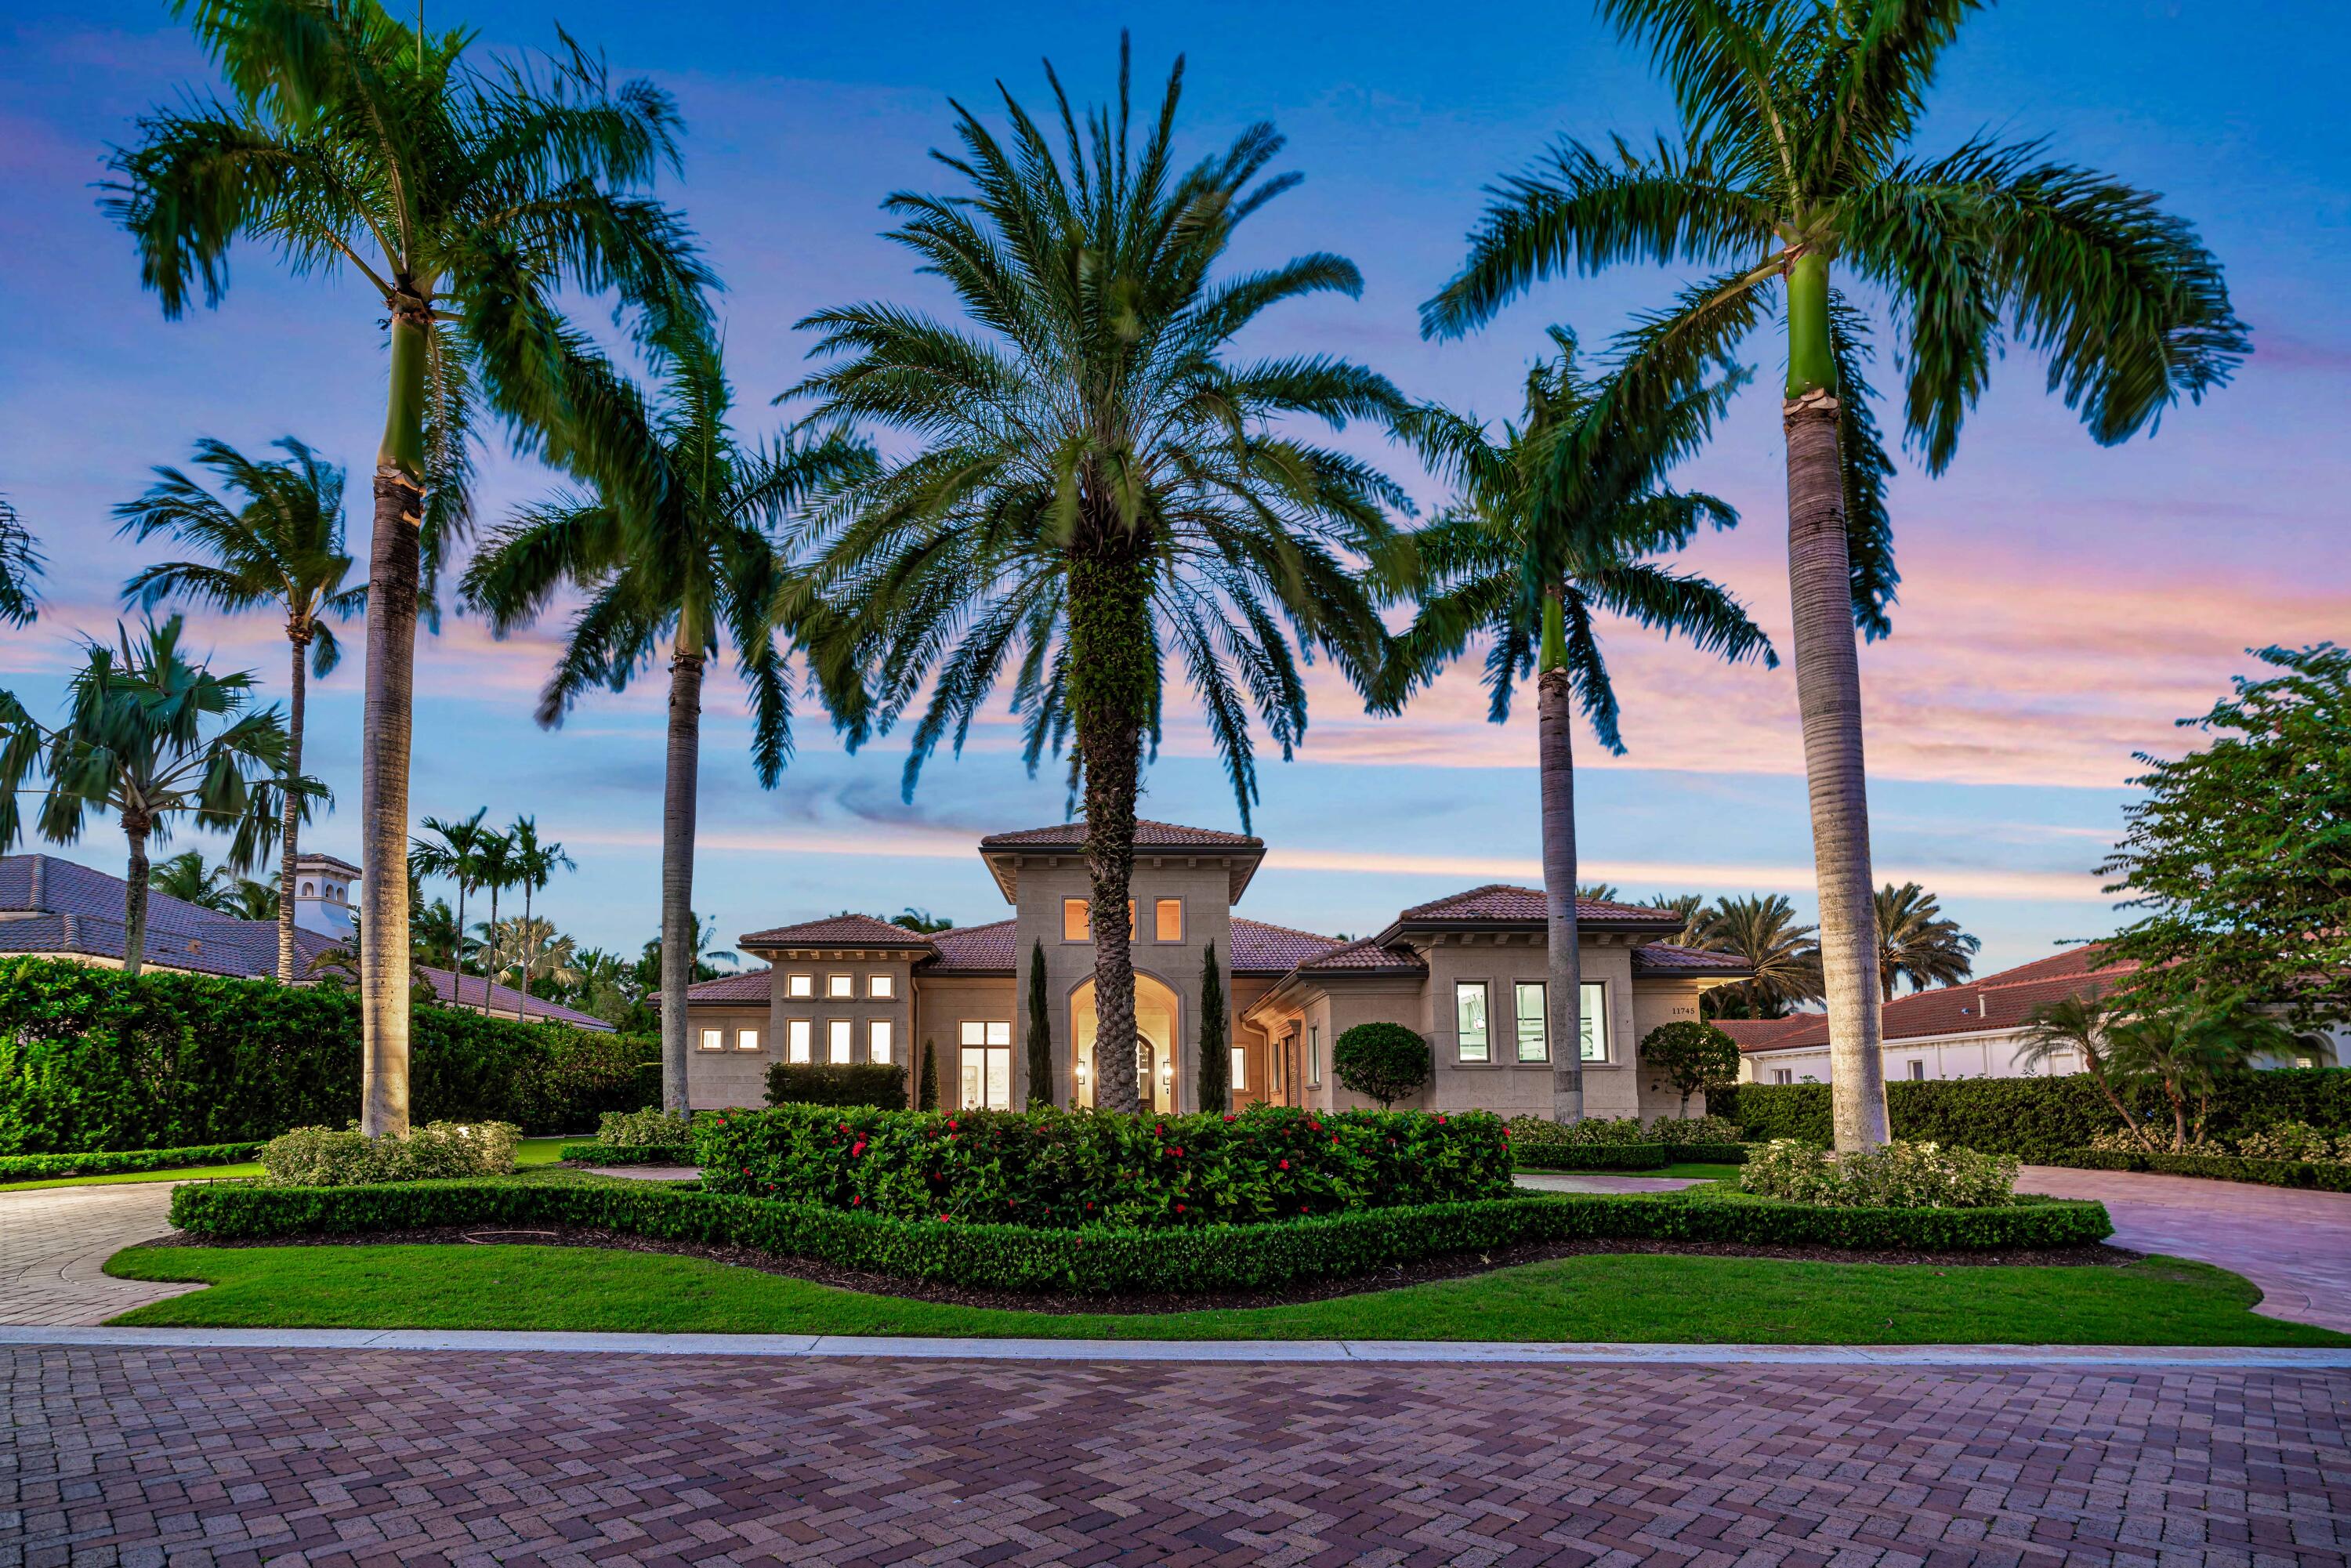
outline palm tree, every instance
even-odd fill
[[[495,931],[499,923],[497,912],[500,892],[516,884],[517,875],[513,855],[514,844],[510,835],[493,830],[484,830],[475,848],[476,884],[489,894],[489,914],[486,921],[475,928],[482,934],[477,946],[482,953],[486,986],[483,1001],[484,1017],[490,1014],[490,996],[487,987],[494,976],[490,960]]]
[[[188,849],[152,864],[150,874],[151,891],[219,913],[231,913],[235,908],[236,873],[228,865],[207,866],[200,849]]]
[[[1840,1149],[1877,1145],[1887,1137],[1872,922],[1872,892],[1855,631],[1882,635],[1896,581],[1883,490],[1890,469],[1870,404],[1868,318],[1833,284],[1837,265],[1876,289],[1899,335],[1907,427],[1930,474],[1944,469],[2006,334],[2045,355],[2050,383],[2103,444],[2127,439],[2175,402],[2220,387],[2250,347],[2216,262],[2187,223],[2160,210],[2153,197],[2094,171],[2048,159],[2040,144],[1977,137],[1940,158],[1909,152],[1937,66],[1976,0],[1601,0],[1601,11],[1628,41],[1646,46],[1678,100],[1683,133],[1646,152],[1619,138],[1608,150],[1562,141],[1543,168],[1508,182],[1487,210],[1461,272],[1422,309],[1425,335],[1457,335],[1482,323],[1537,278],[1634,260],[1718,269],[1641,324],[1646,352],[1697,363],[1725,354],[1775,314],[1787,322],[1783,407],[1796,668],[1813,817],[1831,1030],[1834,1136]]]
[[[115,813],[128,841],[123,970],[135,976],[143,965],[150,884],[149,841],[168,840],[175,818],[191,816],[197,827],[232,834],[229,866],[245,871],[266,852],[283,818],[280,792],[295,792],[305,805],[326,795],[321,785],[285,774],[287,735],[277,708],[254,709],[251,674],[216,674],[188,663],[180,651],[183,620],[175,615],[160,625],[149,621],[137,643],[127,627],[118,626],[119,646],[87,643],[87,663],[71,677],[65,721],[53,730],[37,724],[12,693],[0,692],[0,848],[14,846],[21,827],[17,794],[37,765],[49,779],[37,819],[42,836],[56,843],[77,842],[90,810]]]
[[[428,815],[422,823],[427,836],[414,840],[406,860],[412,878],[444,877],[456,883],[457,900],[452,928],[447,935],[447,950],[452,974],[464,974],[465,913],[467,895],[482,880],[482,845],[491,833],[484,825],[486,806],[465,819],[444,819]]]
[[[227,894],[225,910],[241,919],[259,923],[275,924],[279,920],[282,907],[281,890],[277,883],[257,881],[248,877],[240,877]]]
[[[559,933],[550,921],[528,915],[511,917],[488,928],[489,969],[494,979],[517,974],[527,998],[530,976],[535,974],[563,988],[580,985],[582,977],[575,963],[576,939]]]
[[[1675,946],[1703,949],[1708,946],[1712,913],[1708,909],[1704,894],[1687,894],[1671,895],[1655,895],[1646,901],[1648,906],[1672,912],[1682,920],[1682,928],[1672,940]]]
[[[1313,253],[1260,271],[1215,277],[1238,225],[1297,178],[1262,175],[1284,143],[1268,124],[1249,127],[1221,153],[1182,167],[1173,143],[1184,67],[1177,61],[1155,116],[1133,122],[1129,46],[1123,37],[1117,101],[1080,120],[1049,67],[1058,125],[1004,95],[1008,139],[957,105],[958,152],[935,154],[968,192],[891,196],[892,235],[953,290],[970,325],[954,326],[897,305],[869,302],[809,317],[832,364],[803,385],[827,416],[873,422],[908,436],[910,449],[812,542],[808,584],[841,622],[810,643],[851,745],[862,744],[921,701],[903,786],[910,798],[923,764],[944,739],[959,747],[998,681],[1009,678],[1032,771],[1048,747],[1070,759],[1072,806],[1082,789],[1095,966],[1097,1104],[1136,1109],[1134,987],[1127,914],[1137,795],[1145,743],[1157,745],[1171,654],[1200,703],[1246,825],[1257,793],[1251,711],[1287,758],[1307,723],[1299,654],[1324,653],[1361,687],[1383,657],[1382,585],[1394,580],[1395,538],[1382,507],[1405,504],[1390,483],[1355,459],[1301,439],[1299,423],[1401,416],[1405,402],[1384,377],[1325,355],[1242,361],[1232,341],[1273,306],[1321,292],[1360,293],[1360,273],[1343,257]]]
[[[22,627],[37,620],[38,601],[31,582],[43,572],[43,559],[35,539],[6,497],[0,497],[0,623]]]
[[[2282,1026],[2224,998],[2206,1005],[2137,1014],[2111,1024],[2106,1030],[2111,1067],[2124,1077],[2151,1078],[2159,1085],[2173,1115],[2172,1152],[2184,1152],[2190,1142],[2189,1103],[2195,1102],[2194,1129],[2199,1139],[2210,1095],[2220,1081],[2246,1071],[2256,1055],[2290,1049],[2294,1035]]]
[[[1888,883],[1875,895],[1875,910],[1880,996],[1892,998],[1897,978],[1908,977],[1914,991],[1965,980],[1971,974],[1972,957],[1980,948],[1980,940],[1964,932],[1956,921],[1943,916],[1938,898],[1914,881],[1897,886]]]
[[[1481,424],[1436,409],[1420,411],[1406,425],[1426,462],[1459,488],[1459,500],[1415,536],[1423,571],[1420,611],[1382,682],[1374,706],[1401,707],[1405,683],[1418,685],[1460,656],[1473,637],[1485,640],[1490,719],[1506,722],[1516,682],[1536,670],[1538,755],[1547,919],[1547,1038],[1552,1043],[1554,1118],[1581,1121],[1583,1097],[1578,899],[1614,901],[1615,887],[1577,884],[1573,727],[1578,704],[1604,747],[1621,755],[1617,701],[1602,652],[1595,617],[1612,613],[1669,636],[1677,632],[1733,663],[1755,656],[1777,664],[1767,639],[1729,593],[1707,580],[1674,573],[1647,558],[1683,544],[1705,523],[1729,527],[1736,515],[1715,497],[1671,490],[1664,481],[1673,464],[1700,443],[1739,378],[1691,379],[1673,396],[1653,398],[1624,375],[1593,379],[1581,372],[1573,334],[1552,329],[1558,358],[1537,362],[1526,381],[1524,422],[1491,437]],[[1637,423],[1625,416],[1635,406],[1654,411]]]
[[[538,703],[538,722],[553,728],[590,688],[622,690],[666,651],[670,679],[663,840],[663,951],[671,957],[662,978],[664,1108],[684,1112],[688,1055],[686,998],[702,690],[705,664],[730,640],[754,709],[754,767],[763,787],[775,787],[790,749],[789,680],[770,628],[770,607],[785,583],[774,533],[811,497],[863,472],[871,458],[862,445],[838,433],[797,433],[756,448],[740,444],[726,423],[733,399],[716,343],[695,333],[660,341],[653,357],[666,399],[657,413],[627,402],[615,409],[607,439],[660,478],[660,503],[649,508],[608,487],[560,494],[518,514],[468,566],[463,591],[487,613],[496,636],[532,622],[557,590],[571,586],[588,596]]]
[[[956,924],[952,918],[937,916],[927,910],[906,906],[900,915],[891,917],[889,923],[918,934],[932,934],[953,929]]]
[[[1706,996],[1717,1009],[1726,1002],[1745,1008],[1747,1017],[1784,1018],[1794,1002],[1817,999],[1821,994],[1821,956],[1814,926],[1796,924],[1792,904],[1782,894],[1720,897],[1708,925],[1704,947],[1739,956],[1753,972],[1749,979],[1709,990]]]
[[[531,921],[534,895],[546,888],[556,872],[576,870],[576,862],[566,853],[561,843],[539,839],[534,817],[518,816],[507,833],[513,846],[511,856],[517,885],[523,889],[525,906],[523,917],[527,926]],[[532,959],[525,956],[521,989],[528,999],[534,974]]]
[[[412,952],[417,962],[445,966],[454,973],[457,972],[462,927],[446,899],[437,897],[427,903],[420,896],[412,901]]]
[[[361,921],[379,930],[404,930],[414,640],[419,597],[429,601],[440,556],[469,521],[473,453],[485,411],[503,421],[517,446],[569,468],[601,459],[581,416],[612,393],[611,370],[559,310],[563,291],[616,292],[634,324],[650,328],[703,317],[708,276],[677,216],[644,193],[663,168],[675,168],[676,114],[669,96],[643,80],[612,85],[603,64],[564,37],[560,53],[540,63],[477,68],[465,57],[475,35],[463,29],[431,37],[397,22],[377,0],[174,0],[230,87],[228,99],[194,96],[141,118],[136,145],[113,150],[107,209],[137,243],[143,278],[171,319],[225,291],[227,254],[243,238],[269,244],[292,272],[351,274],[389,319],[387,419],[374,472],[361,766]],[[404,1134],[408,1123],[408,968],[380,943],[360,988],[365,1060],[361,1125],[371,1135]]]
[[[2020,1064],[2038,1067],[2077,1053],[2090,1079],[2121,1119],[2131,1136],[2153,1153],[2154,1144],[2118,1092],[2110,1060],[2108,1031],[2127,1016],[2113,1001],[2095,995],[2063,998],[2034,1009],[2023,1046],[2016,1057]]]
[[[342,587],[352,560],[343,549],[343,473],[290,435],[274,444],[287,455],[283,462],[255,462],[216,439],[197,442],[195,462],[215,474],[224,488],[239,498],[234,507],[179,469],[157,467],[158,481],[141,499],[116,507],[122,532],[143,542],[160,531],[205,552],[211,559],[170,561],[146,566],[126,582],[122,596],[149,609],[172,597],[238,614],[265,607],[282,614],[291,653],[287,777],[301,775],[308,674],[326,677],[340,663],[340,649],[328,618],[348,618],[364,608],[366,590]],[[290,793],[279,836],[277,979],[290,984],[295,977],[295,886],[300,797]]]

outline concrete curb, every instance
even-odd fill
[[[2351,1349],[2006,1345],[1809,1346],[1671,1343],[1541,1343],[1421,1341],[1149,1341],[929,1338],[830,1335],[580,1333],[485,1331],[0,1326],[0,1347],[149,1349],[359,1349],[419,1352],[537,1353],[818,1358],[865,1357],[1016,1362],[1297,1363],[1710,1365],[1871,1365],[1968,1369],[2090,1367],[2351,1371]]]

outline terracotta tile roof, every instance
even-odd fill
[[[1548,917],[1548,904],[1542,890],[1506,884],[1488,884],[1405,909],[1398,915],[1398,924],[1435,921],[1541,922]],[[1635,922],[1678,929],[1683,918],[1673,911],[1614,902],[1578,898],[1576,906],[1578,920],[1603,923]]]
[[[1263,848],[1263,841],[1253,836],[1138,819],[1134,841],[1138,847],[1217,847]],[[1080,821],[987,836],[979,841],[981,851],[1023,847],[1081,847],[1087,825]]]
[[[931,937],[862,914],[848,914],[744,935],[737,939],[746,947],[790,947],[851,946],[929,948]]]
[[[2103,962],[2103,945],[2094,943],[1959,985],[1938,988],[1889,1000],[1884,1007],[1882,1038],[1886,1043],[1945,1035],[2022,1028],[2040,1007],[2071,997],[2103,995],[2136,968],[2136,964]],[[1818,1049],[1829,1043],[1826,1016],[1807,1014],[1802,1030],[1792,1030],[1760,1044],[1740,1040],[1742,1051]]]
[[[494,1013],[515,1013],[532,1021],[554,1021],[593,1031],[611,1032],[614,1027],[608,1021],[587,1013],[535,997],[528,997],[517,988],[487,982],[484,977],[470,974],[460,976],[445,968],[420,966],[418,971],[443,1005],[454,1005],[477,1011],[482,1008],[486,985],[489,1007]]]
[[[1746,961],[1736,955],[1692,948],[1667,943],[1651,943],[1634,949],[1633,965],[1635,974],[1710,975],[1745,976],[1752,972]]]
[[[717,1002],[767,1002],[771,997],[771,968],[762,967],[694,983],[688,989],[689,1003]],[[656,992],[648,1001],[658,1003]]]
[[[1718,1019],[1711,1021],[1738,1043],[1742,1051],[1765,1048],[1815,1028],[1820,1020],[1818,1015],[1798,1014],[1788,1018],[1769,1019]]]
[[[1301,963],[1321,956],[1340,945],[1336,939],[1309,932],[1233,916],[1230,922],[1230,950],[1227,956],[1231,973],[1285,974]]]
[[[1367,937],[1335,947],[1313,959],[1297,966],[1301,973],[1340,971],[1426,974],[1426,965],[1412,951],[1383,946],[1376,938]]]
[[[934,934],[930,941],[935,954],[915,966],[921,975],[947,972],[1011,974],[1015,967],[1015,921],[1009,919],[983,925],[953,928]]]

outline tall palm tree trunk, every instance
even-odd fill
[[[1820,942],[1831,1041],[1833,1133],[1839,1150],[1875,1147],[1890,1136],[1882,1061],[1878,952],[1870,849],[1861,704],[1838,430],[1840,414],[1827,323],[1827,261],[1814,253],[1798,258],[1789,277],[1790,377],[1783,413],[1788,491],[1790,570],[1795,658],[1820,903]]]
[[[535,955],[532,945],[531,916],[534,887],[527,875],[522,883],[525,899],[524,925],[522,930],[521,1001],[518,1005],[518,1018],[527,1020]]]
[[[494,881],[487,884],[490,900],[489,915],[483,948],[483,967],[485,986],[481,1014],[486,1018],[492,1016],[492,989],[497,967],[496,948],[499,884]]]
[[[427,323],[422,306],[395,309],[391,327],[391,381],[384,440],[376,472],[366,632],[367,663],[361,764],[362,853],[360,983],[364,1052],[361,1128],[370,1137],[405,1136],[409,1128],[410,991],[408,840],[414,648],[419,594],[423,461],[423,388]]]
[[[1544,602],[1541,670],[1538,679],[1538,737],[1542,863],[1547,916],[1546,1022],[1553,1071],[1553,1115],[1561,1123],[1580,1122],[1584,1116],[1581,1010],[1580,936],[1576,910],[1578,875],[1572,747],[1573,681],[1564,666],[1562,609],[1555,591]],[[1498,1037],[1515,1062],[1517,1051],[1517,1011],[1515,996],[1496,1000],[1489,1019],[1489,1040]],[[1500,1017],[1510,1020],[1507,1031],[1498,1026]]]
[[[288,743],[285,775],[286,789],[282,813],[277,976],[281,984],[291,984],[295,977],[296,866],[298,856],[299,800],[294,784],[301,776],[307,688],[306,652],[309,639],[308,632],[298,627],[288,631],[292,647],[289,696]]]
[[[1137,1027],[1129,905],[1141,759],[1142,716],[1148,712],[1155,667],[1148,612],[1148,586],[1142,569],[1127,561],[1073,561],[1070,573],[1070,700],[1083,777],[1087,863],[1091,884],[1090,933],[1094,947],[1094,1103],[1098,1109],[1138,1113],[1148,1086],[1138,1083]]]
[[[672,661],[663,831],[661,967],[662,1009],[663,1110],[674,1114],[689,1113],[687,1074],[689,1063],[688,1004],[696,946],[692,896],[697,789],[699,709],[705,655],[687,650],[683,637]]]
[[[121,816],[129,849],[125,896],[125,946],[123,974],[134,977],[141,972],[148,917],[150,882],[150,864],[147,846],[150,829],[146,817],[128,811]]]

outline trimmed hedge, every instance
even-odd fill
[[[74,1154],[0,1156],[0,1184],[54,1179],[73,1176],[140,1172],[244,1163],[255,1159],[262,1146],[257,1141],[172,1148]]]
[[[801,1063],[776,1062],[768,1069],[765,1095],[768,1105],[799,1104],[840,1107],[907,1108],[907,1068],[891,1063]]]
[[[695,1164],[695,1150],[689,1145],[630,1145],[588,1141],[564,1144],[559,1150],[561,1160],[567,1163],[600,1166],[632,1165],[689,1166]]]
[[[2039,1163],[2078,1168],[2162,1174],[2335,1192],[2351,1192],[2351,1166],[2297,1161],[2256,1159],[2232,1155],[2087,1150],[2068,1151]]]
[[[1501,1120],[1487,1113],[1335,1112],[1259,1106],[1239,1113],[1147,1117],[1067,1111],[923,1113],[786,1106],[764,1112],[723,1112],[697,1124],[696,1147],[709,1189],[923,1219],[1000,1220],[1048,1227],[1173,1226],[1260,1222],[1347,1210],[1486,1198],[1509,1190],[1509,1138]]]
[[[18,958],[0,962],[0,1153],[78,1153],[264,1141],[297,1125],[342,1126],[360,1111],[361,1029],[356,998],[342,989],[151,970],[139,976],[59,959]],[[413,1008],[410,1083],[413,1121],[509,1122],[533,1133],[563,1133],[593,1124],[601,1112],[642,1105],[638,1065],[658,1052],[658,1042],[538,1022],[525,1024],[422,1003]]]
[[[1513,1140],[1513,1163],[1516,1169],[1526,1171],[1626,1171],[1654,1169],[1678,1163],[1745,1165],[1750,1145],[1740,1144],[1703,1144],[1683,1145],[1650,1144],[1575,1145],[1531,1144]]]
[[[2047,1163],[2089,1146],[2095,1135],[2122,1130],[2121,1119],[2085,1073],[2050,1078],[1952,1080],[1887,1084],[1892,1135]],[[2327,1129],[2351,1129],[2351,1068],[2266,1070],[2229,1079],[2213,1096],[2205,1136],[2224,1140],[2294,1120]],[[1825,1145],[1833,1143],[1828,1084],[1742,1085],[1708,1096],[1709,1110],[1737,1119],[1751,1140],[1790,1137]],[[2134,1114],[2168,1133],[2171,1116],[2156,1084],[2138,1083],[2126,1096]]]
[[[490,1180],[347,1188],[275,1188],[227,1182],[175,1188],[171,1223],[198,1235],[240,1240],[426,1227],[571,1225],[609,1228],[662,1239],[732,1246],[911,1280],[985,1289],[1113,1295],[1261,1290],[1361,1275],[1431,1258],[1536,1243],[1600,1239],[1945,1250],[2064,1247],[2098,1242],[2113,1230],[2102,1205],[2048,1201],[1983,1209],[1824,1209],[1759,1200],[1693,1200],[1679,1195],[1525,1196],[1357,1212],[1270,1224],[1106,1229],[906,1220],[864,1212],[641,1184],[534,1183]]]

